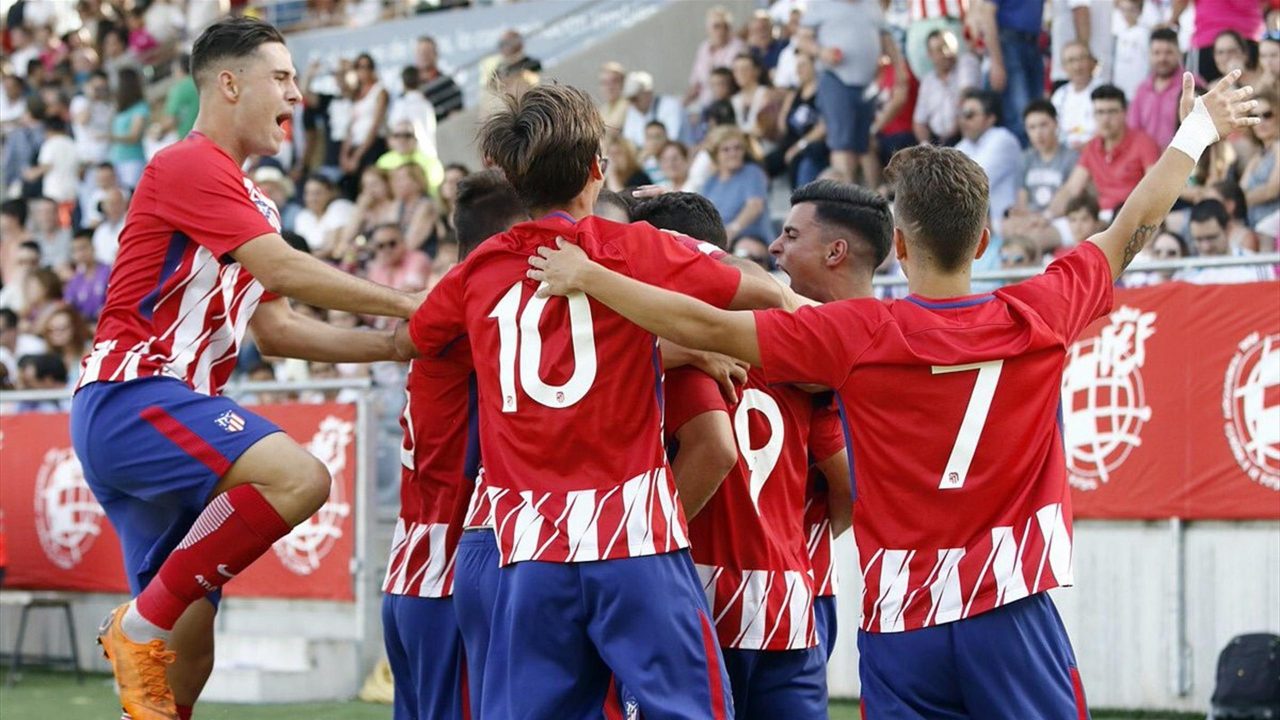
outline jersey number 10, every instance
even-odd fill
[[[597,374],[597,361],[590,305],[587,296],[579,292],[567,297],[574,367],[573,375],[563,385],[553,385],[543,382],[539,372],[542,354],[542,338],[539,328],[539,322],[549,298],[532,296],[521,312],[520,303],[524,282],[517,282],[502,297],[488,316],[497,320],[499,335],[499,379],[503,397],[502,408],[503,413],[517,412],[518,407],[516,380],[517,353],[519,357],[519,382],[525,393],[535,402],[553,409],[567,408],[580,401],[591,388]]]

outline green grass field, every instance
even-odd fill
[[[7,674],[0,672],[0,720],[111,720],[117,707],[110,677],[103,675],[88,675],[83,685],[77,685],[72,674],[30,671],[24,673],[12,688],[7,685]],[[196,716],[200,720],[388,720],[391,716],[390,706],[354,702],[247,706],[208,703],[199,705]],[[1106,720],[1120,718],[1145,718],[1149,720],[1181,720],[1204,716],[1136,713],[1110,713],[1094,711],[1094,720]],[[830,720],[855,720],[858,716],[856,704],[851,702],[833,702],[830,707]]]

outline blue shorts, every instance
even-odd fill
[[[828,697],[826,675],[826,659],[820,646],[802,650],[770,651],[729,649],[722,650],[733,691],[734,709],[739,720],[774,720],[781,717],[790,720],[826,720],[828,716]]]
[[[847,151],[859,154],[866,153],[869,149],[870,129],[875,111],[874,98],[868,100],[865,96],[866,87],[846,85],[831,71],[824,71],[820,74],[816,101],[826,126],[826,142],[831,151]]]
[[[865,716],[885,720],[1036,719],[1045,720],[1079,720],[1089,716],[1073,652],[1061,620],[1048,595],[1040,593],[973,617],[933,627],[898,633],[859,633],[861,696]]]
[[[71,438],[88,484],[120,538],[128,583],[133,596],[141,592],[203,511],[217,482],[249,447],[268,435],[281,431],[276,425],[248,411],[227,398],[201,395],[176,379],[155,377],[117,383],[95,382],[80,389],[74,396],[70,417]],[[216,605],[221,593],[211,593],[209,598]]]
[[[580,563],[522,562],[500,569],[484,683],[483,710],[484,717],[573,720],[600,717],[611,689],[611,674],[634,695],[645,720],[719,720],[733,717],[732,695],[704,593],[687,550],[659,555]]]
[[[383,599],[382,612],[385,645],[394,680],[394,720],[464,720],[468,718],[462,645],[452,599],[448,598],[431,598],[386,594]]]
[[[494,532],[490,529],[473,529],[464,531],[459,541],[455,558],[453,603],[456,621],[465,650],[471,717],[484,718],[480,711],[486,657],[488,653],[495,595],[497,591],[499,568],[499,555]]]
[[[837,607],[835,595],[815,597],[814,603],[815,625],[820,644],[828,661],[834,651],[838,633]]]

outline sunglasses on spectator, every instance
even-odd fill
[[[1177,250],[1170,248],[1166,248],[1164,249],[1153,249],[1152,254],[1154,257],[1163,259],[1168,258],[1176,258],[1180,256],[1180,254]]]
[[[375,250],[382,250],[394,248],[400,244],[400,240],[396,239],[391,240],[386,240],[375,243],[374,246]]]
[[[1017,255],[1006,255],[1001,258],[1003,262],[1010,264],[1019,264],[1027,261],[1027,256],[1022,254]]]
[[[412,132],[395,132],[391,134],[391,138],[400,139],[411,139],[415,137],[415,134]]]
[[[745,149],[743,145],[738,143],[734,143],[732,144],[725,144],[720,146],[719,152],[730,151],[742,151]]]

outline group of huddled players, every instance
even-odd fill
[[[73,401],[72,435],[87,481],[119,534],[135,599],[114,610],[98,633],[132,720],[188,718],[213,665],[213,619],[222,586],[324,502],[330,482],[324,467],[274,425],[221,395],[246,328],[269,354],[335,362],[412,359],[404,420],[402,508],[384,585],[386,642],[396,681],[396,718],[802,718],[826,717],[826,661],[836,641],[830,538],[853,524],[864,589],[857,641],[865,718],[1080,718],[1088,713],[1068,637],[1045,590],[1071,583],[1071,512],[1056,410],[1067,347],[1111,307],[1113,282],[1153,234],[1203,150],[1234,129],[1256,123],[1249,89],[1232,90],[1236,72],[1198,100],[1185,78],[1182,128],[1110,226],[1030,280],[990,293],[972,293],[970,271],[989,243],[987,180],[979,166],[954,150],[924,146],[900,152],[887,168],[895,205],[853,186],[821,181],[799,188],[774,251],[791,288],[724,254],[720,218],[696,195],[665,194],[633,205],[602,194],[604,125],[588,95],[567,85],[541,85],[512,98],[480,128],[479,149],[492,169],[462,183],[455,222],[464,259],[424,298],[353,278],[285,244],[274,206],[239,169],[248,155],[275,153],[299,94],[283,37],[263,22],[233,18],[213,24],[195,44],[191,62],[202,105],[192,136],[154,157],[134,195],[95,342]],[[288,298],[322,307],[410,320],[385,333],[336,328],[293,312]],[[911,296],[887,303],[870,298],[872,270],[892,251],[909,277]]]

